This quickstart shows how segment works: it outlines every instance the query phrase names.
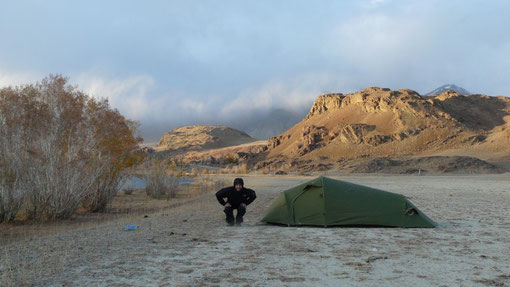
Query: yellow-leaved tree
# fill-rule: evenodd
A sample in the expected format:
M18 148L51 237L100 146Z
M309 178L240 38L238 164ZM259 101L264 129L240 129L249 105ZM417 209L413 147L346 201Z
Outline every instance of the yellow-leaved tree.
M0 89L0 221L12 221L19 213L36 220L49 220L59 218L69 218L81 204L90 211L102 211L119 189L119 183L128 175L131 168L142 159L142 155L136 152L141 139L135 136L136 123L126 119L117 111L110 107L107 100L97 100L88 96L69 84L66 77L50 75L39 83Z

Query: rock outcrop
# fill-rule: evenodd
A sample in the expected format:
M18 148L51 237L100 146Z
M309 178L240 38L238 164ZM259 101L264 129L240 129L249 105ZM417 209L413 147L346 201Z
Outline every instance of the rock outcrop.
M339 93L322 95L317 98L306 117L299 123L281 135L269 139L265 163L261 163L257 166L266 166L277 158L279 166L286 165L293 161L308 160L317 161L327 164L333 164L341 160L373 159L383 157L435 155L441 154L473 156L485 159L494 159L510 156L510 99L505 97L491 97L484 95L473 95L465 96L449 90L437 95L423 96L412 90L406 89L394 91L384 88L373 87L351 94L343 94Z
M161 139L155 150L159 152L163 151L175 154L188 152L189 151L200 151L238 145L256 141L247 134L241 131L223 126L186 126L175 129L164 135Z

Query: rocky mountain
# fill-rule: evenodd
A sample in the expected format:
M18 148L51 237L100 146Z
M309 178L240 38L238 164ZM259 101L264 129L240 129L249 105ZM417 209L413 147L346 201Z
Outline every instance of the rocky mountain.
M158 144L154 149L159 152L163 151L175 154L183 153L191 151L200 151L238 145L256 141L256 140L244 132L224 126L206 126L197 125L193 126L186 126L177 128L163 135Z
M449 90L457 93L463 95L470 95L471 93L463 88L455 85L453 84L446 84L441 86L426 94L424 95L438 95L443 93Z
M269 139L265 158L256 164L256 168L269 168L292 169L298 166L308 165L314 168L329 168L351 161L363 161L383 157L427 156L436 155L453 155L470 156L487 160L493 160L510 157L510 98L481 95L473 95L467 96L448 90L438 95L423 96L412 90L406 89L394 91L384 88L373 87L351 94L327 94L319 96L315 101L309 113L300 123L278 136Z

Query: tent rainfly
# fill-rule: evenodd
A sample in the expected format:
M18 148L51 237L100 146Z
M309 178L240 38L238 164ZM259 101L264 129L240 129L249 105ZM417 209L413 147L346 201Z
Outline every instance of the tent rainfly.
M384 191L368 187L321 176L315 179L284 191L274 200L263 218L262 222L295 226L303 225L308 226L376 226L399 227L437 227L436 223L422 212L403 195Z

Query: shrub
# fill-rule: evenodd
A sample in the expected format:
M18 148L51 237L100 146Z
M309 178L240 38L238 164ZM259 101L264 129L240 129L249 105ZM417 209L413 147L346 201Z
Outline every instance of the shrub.
M164 198L172 198L176 197L178 191L179 185L179 177L169 176L166 171L162 164L154 161L152 166L149 170L146 176L146 194L151 197L159 199Z

